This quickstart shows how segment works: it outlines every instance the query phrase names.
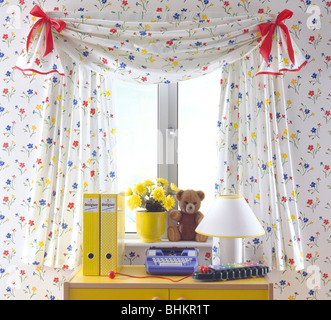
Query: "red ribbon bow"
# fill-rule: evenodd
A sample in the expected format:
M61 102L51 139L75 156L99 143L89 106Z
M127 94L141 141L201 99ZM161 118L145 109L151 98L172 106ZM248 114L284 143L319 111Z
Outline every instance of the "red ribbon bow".
M295 63L294 51L292 45L290 35L288 29L282 21L292 17L293 13L292 11L286 9L279 13L275 21L271 23L263 23L258 26L260 32L262 36L266 36L262 43L260 47L260 52L267 64L268 62L272 45L272 39L276 26L281 27L285 34L287 43L287 47L290 59L293 64Z
M35 5L30 12L30 14L36 17L40 18L33 26L30 31L28 35L26 47L28 53L32 35L36 32L33 31L37 29L41 24L46 23L46 45L45 52L43 57L44 57L52 51L54 47L53 44L53 39L51 27L53 25L56 30L56 31L60 33L64 28L67 24L65 22L59 19L52 19L48 16L45 13L38 5Z

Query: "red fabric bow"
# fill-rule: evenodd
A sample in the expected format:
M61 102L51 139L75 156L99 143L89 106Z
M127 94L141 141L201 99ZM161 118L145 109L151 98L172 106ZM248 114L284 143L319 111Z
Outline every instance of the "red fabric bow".
M46 15L44 11L37 5L35 5L30 12L30 14L36 17L40 18L33 26L30 31L28 35L26 47L28 53L32 35L36 32L34 32L38 27L44 23L46 23L46 45L45 52L43 57L44 57L53 50L54 46L53 45L53 39L51 27L53 25L56 30L56 31L60 33L64 28L67 24L65 22L59 19L52 19Z
M276 26L281 27L285 34L287 43L287 47L290 59L293 64L295 63L294 51L292 45L290 35L288 29L282 21L292 17L293 13L292 11L286 9L279 13L275 21L271 23L263 23L258 26L260 32L262 36L266 36L262 43L260 47L260 52L267 64L268 62L272 45L272 39Z

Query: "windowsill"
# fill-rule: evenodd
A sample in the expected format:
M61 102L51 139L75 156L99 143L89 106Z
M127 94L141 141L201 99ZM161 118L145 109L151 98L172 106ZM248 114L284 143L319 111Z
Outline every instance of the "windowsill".
M126 248L135 247L140 247L146 248L154 246L157 247L184 247L205 248L211 248L212 244L212 239L208 239L206 242L186 241L171 242L166 239L161 239L161 242L157 242L151 243L141 242L139 239L135 238L125 238L125 246Z

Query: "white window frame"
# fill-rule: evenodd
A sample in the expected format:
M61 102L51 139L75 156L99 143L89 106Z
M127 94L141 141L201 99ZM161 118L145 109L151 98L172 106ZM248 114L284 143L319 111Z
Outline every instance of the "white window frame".
M178 185L178 82L173 84L159 84L158 87L158 167L157 172L159 178L163 178Z

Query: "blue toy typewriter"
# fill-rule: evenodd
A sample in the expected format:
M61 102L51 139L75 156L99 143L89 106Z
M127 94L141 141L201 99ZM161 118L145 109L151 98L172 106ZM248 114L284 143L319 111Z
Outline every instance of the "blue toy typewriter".
M172 248L156 247L152 247L146 250L146 262L145 264L147 273L154 275L189 275L193 273L198 270L198 248Z

